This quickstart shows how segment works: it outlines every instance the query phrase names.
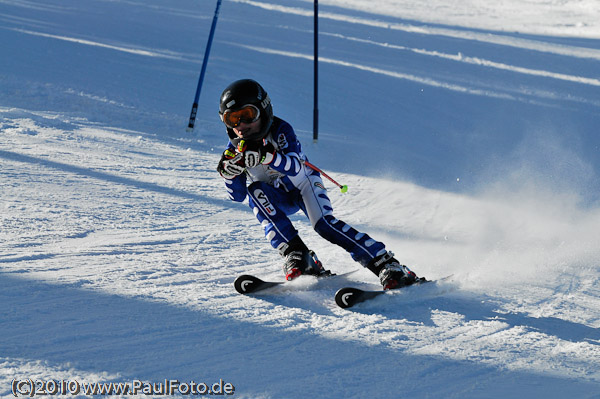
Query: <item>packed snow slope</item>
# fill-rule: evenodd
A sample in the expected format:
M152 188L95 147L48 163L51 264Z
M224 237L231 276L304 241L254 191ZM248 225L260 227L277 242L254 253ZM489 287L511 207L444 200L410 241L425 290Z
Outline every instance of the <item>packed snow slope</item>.
M57 379L84 383L176 380L232 384L238 398L600 398L600 202L598 178L600 170L600 11L596 1L482 1L430 0L426 9L413 0L323 0L320 9L320 44L319 141L312 143L313 2L305 0L271 1L223 0L194 133L185 132L216 1L166 0L0 0L0 396L12 397L13 381ZM281 280L281 259L269 246L247 205L229 202L215 167L227 138L217 114L219 94L230 81L247 77L259 80L269 92L276 114L293 124L311 161L351 188L345 195L328 183L336 216L381 240L418 274L443 281L393 292L349 311L336 308L332 294L343 285L377 287L377 278L361 268L343 251L319 238L302 215L292 217L303 237L329 269L344 275L316 282L304 276L280 291L252 297L239 296L231 282L243 272Z

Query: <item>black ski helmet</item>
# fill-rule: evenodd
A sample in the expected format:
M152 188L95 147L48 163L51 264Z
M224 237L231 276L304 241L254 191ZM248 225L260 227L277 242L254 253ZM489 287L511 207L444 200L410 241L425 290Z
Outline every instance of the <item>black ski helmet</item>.
M219 114L222 121L224 112L229 110L232 111L242 108L246 105L251 104L257 107L260 111L261 131L243 139L247 140L261 140L266 137L273 122L273 114L271 102L267 93L260 84L253 80L249 79L242 79L231 83L223 92L220 98ZM236 145L241 139L237 137L231 128L227 126L227 132L232 144Z

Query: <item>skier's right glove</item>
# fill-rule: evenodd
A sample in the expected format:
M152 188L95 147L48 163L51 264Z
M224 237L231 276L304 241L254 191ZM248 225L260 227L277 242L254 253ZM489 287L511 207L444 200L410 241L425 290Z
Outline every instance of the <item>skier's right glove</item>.
M222 177L226 179L232 179L241 174L245 171L244 160L244 156L240 153L236 153L229 149L224 151L217 167L217 170Z
M275 149L274 145L266 140L264 140L249 142L242 140L238 145L238 151L244 155L244 163L247 168L255 167L261 164L267 164L271 163L275 156Z

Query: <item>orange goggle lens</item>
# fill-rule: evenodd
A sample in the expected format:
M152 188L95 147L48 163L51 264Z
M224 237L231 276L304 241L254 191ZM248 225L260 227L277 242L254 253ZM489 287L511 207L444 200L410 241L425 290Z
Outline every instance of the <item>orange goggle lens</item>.
M223 114L223 122L228 126L232 128L236 127L240 125L240 123L252 123L258 120L260 116L260 110L255 106L250 104L245 106L240 109L233 111L225 111Z

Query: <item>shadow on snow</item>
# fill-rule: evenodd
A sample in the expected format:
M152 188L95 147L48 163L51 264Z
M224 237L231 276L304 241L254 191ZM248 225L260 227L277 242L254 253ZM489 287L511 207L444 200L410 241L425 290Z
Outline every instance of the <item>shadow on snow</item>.
M417 397L426 393L432 397L482 398L491 392L508 397L525 397L563 398L567 396L588 397L599 388L597 383L534 374L522 371L512 372L470 362L444 359L434 356L415 356L381 347L324 338L301 331L285 331L238 320L220 318L202 311L196 311L142 298L130 298L88 290L72 285L48 284L6 273L0 273L0 299L3 305L0 309L0 337L3 358L39 361L49 367L118 374L124 382L134 378L157 383L167 378L201 381L211 384L221 379L236 386L236 397L330 398L333 393L337 397L385 397L394 391L394 397ZM485 306L480 313L467 315L474 318L492 314ZM587 331L575 331L573 338L577 334L589 335ZM470 304L466 308L478 308Z

